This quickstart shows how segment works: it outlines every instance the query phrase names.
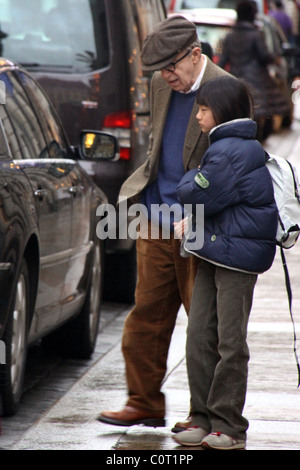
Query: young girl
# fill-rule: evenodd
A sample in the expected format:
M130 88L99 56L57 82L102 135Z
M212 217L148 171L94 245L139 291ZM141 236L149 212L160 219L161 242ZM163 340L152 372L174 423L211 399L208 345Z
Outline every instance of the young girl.
M256 139L257 127L252 117L252 100L244 83L232 77L222 77L206 83L200 89L196 98L200 108L197 116L202 132L209 133L210 147L204 155L200 169L188 171L178 186L178 196L181 204L191 204L194 209L197 204L204 204L204 244L202 248L192 253L200 258L189 318L187 342L187 364L192 406L192 427L175 435L174 440L182 445L219 449L245 449L248 422L242 415L246 396L249 353L247 345L247 328L257 276L271 267L276 251L277 210L274 200L272 180L265 165L265 151ZM176 226L177 233L183 231L184 221Z

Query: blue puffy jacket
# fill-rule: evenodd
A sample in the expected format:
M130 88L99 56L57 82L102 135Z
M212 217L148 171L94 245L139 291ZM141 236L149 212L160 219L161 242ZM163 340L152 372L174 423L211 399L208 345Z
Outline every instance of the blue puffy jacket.
M178 198L183 205L191 204L196 215L196 204L204 204L204 246L193 253L206 260L225 267L252 273L262 273L269 269L273 262L276 250L277 214L271 177L265 165L265 151L259 142L255 140L257 128L256 123L248 118L229 122L216 127L210 134L210 146L203 158L200 169L192 170L186 173L178 187Z

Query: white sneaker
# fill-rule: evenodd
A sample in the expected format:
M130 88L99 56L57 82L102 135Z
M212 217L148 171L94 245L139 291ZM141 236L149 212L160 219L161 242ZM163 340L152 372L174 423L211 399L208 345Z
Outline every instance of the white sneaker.
M201 445L202 447L207 449L226 450L230 450L245 449L246 445L246 440L238 440L219 432L214 432L203 438Z
M202 441L207 435L207 431L206 431L201 428L197 426L192 427L188 428L187 429L172 436L175 441L179 444L185 446L200 446L202 442Z

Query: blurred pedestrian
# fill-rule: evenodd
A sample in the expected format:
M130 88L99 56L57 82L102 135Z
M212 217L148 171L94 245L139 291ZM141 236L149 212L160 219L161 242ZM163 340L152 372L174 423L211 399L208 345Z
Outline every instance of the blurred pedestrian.
M292 21L292 43L297 44L298 44L299 40L299 9L296 1L294 0L288 0L285 4L285 8L286 12L291 19Z
M245 448L248 420L242 415L246 397L249 353L247 342L247 329L257 275L269 269L273 262L276 250L277 214L272 181L265 164L266 158L264 149L255 138L257 125L252 119L252 109L251 98L244 83L234 77L222 77L202 85L197 96L199 107L197 118L203 131L209 133L210 145L202 160L200 169L187 172L178 186L179 201L183 204L190 204L195 212L197 204L203 204L205 208L204 233L204 246L193 252L200 258L189 317L188 326L186 356L193 414L190 428L177 434L173 439L181 445L229 450Z
M195 118L198 107L195 100L200 84L227 73L211 62L201 51L201 45L198 39L195 25L181 16L176 15L162 22L146 37L142 52L143 67L147 71L159 71L153 74L151 86L151 133L147 160L124 184L120 193L120 204L124 201L141 201L147 207L149 218L149 229L155 221L151 219L153 207L170 206L178 203L176 191L177 185L186 171L199 166L202 157L208 146L207 134L202 133ZM197 269L197 260L193 258L181 258L180 253L180 242L175 236L172 222L170 239L165 239L162 234L162 224L160 228L159 239L147 238L137 240L137 259L138 279L135 296L136 304L126 320L124 328L122 345L126 368L126 374L129 396L126 406L120 411L103 411L98 418L102 422L124 426L139 424L156 427L165 425L165 397L161 387L166 371L168 351L178 312L182 303L188 313ZM180 428L190 425L189 419L186 423L177 423Z
M291 19L286 12L284 8L284 6L281 0L276 0L273 2L271 2L271 10L269 11L269 15L275 19L278 23L282 29L286 37L289 42L293 42L293 24Z
M294 27L296 31L295 36L296 34L296 43L299 47L300 43L300 0L294 0L294 2L296 9L293 8L294 17L293 15L293 17ZM291 1L293 0L289 0Z
M213 50L211 46L208 42L204 42L202 41L201 43L202 53L206 55L210 60L213 60L213 56L214 56Z
M272 120L275 115L285 116L290 114L290 103L288 97L284 94L280 88L270 75L268 67L271 64L275 64L280 59L269 51L262 35L257 29L255 25L255 10L253 7L253 2L245 0L240 3L237 8L237 21L233 31L228 34L225 38L222 52L219 62L219 66L225 68L227 64L232 75L245 80L250 86L254 101L254 118L258 125L258 139L262 140L268 136L272 129Z

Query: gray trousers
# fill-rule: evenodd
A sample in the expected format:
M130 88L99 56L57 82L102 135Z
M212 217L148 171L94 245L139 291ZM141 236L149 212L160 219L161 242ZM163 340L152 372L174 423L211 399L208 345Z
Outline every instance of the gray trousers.
M187 365L189 382L191 394L191 410L193 418L192 425L197 425L209 432L221 432L237 439L246 439L246 432L250 423L242 416L246 396L248 372L249 350L247 344L247 328L257 276L253 274L247 274L219 267L204 261L200 261L194 288L189 318L187 340Z

